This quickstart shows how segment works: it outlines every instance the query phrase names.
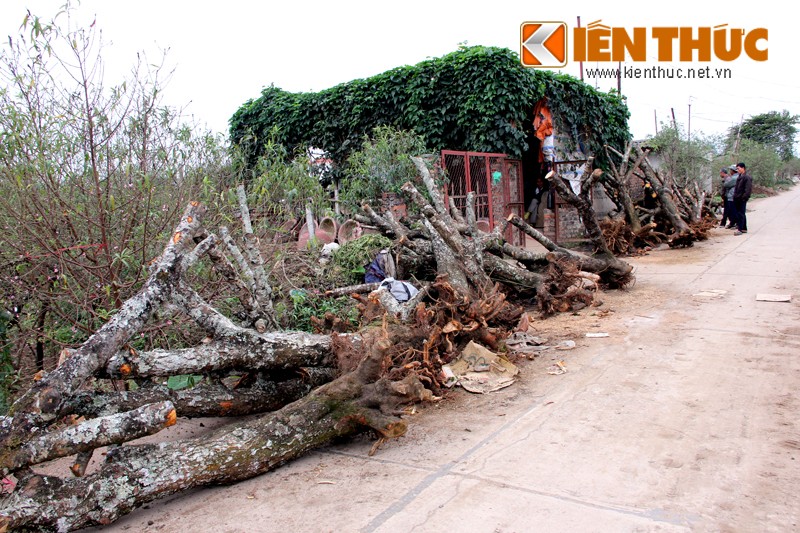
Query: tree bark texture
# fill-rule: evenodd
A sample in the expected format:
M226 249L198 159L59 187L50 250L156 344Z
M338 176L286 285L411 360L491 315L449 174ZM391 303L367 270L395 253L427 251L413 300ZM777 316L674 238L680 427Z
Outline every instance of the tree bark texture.
M81 478L65 479L28 473L20 480L14 493L0 501L0 528L36 527L68 531L97 524L109 524L119 517L152 500L189 488L218 483L229 483L249 478L274 468L334 439L370 428L387 438L401 436L406 430L406 423L393 414L404 402L431 400L431 393L412 375L397 383L381 377L384 357L391 344L386 340L377 342L371 353L356 369L280 410L231 427L222 427L204 436L176 442L118 447L109 451L99 471Z
M163 385L153 385L143 386L134 391L126 391L106 393L82 393L72 397L65 410L76 415L91 417L105 416L135 409L144 405L166 401L171 401L182 417L208 417L239 416L277 410L290 402L298 400L315 388L334 379L339 372L334 368L318 367L295 370L290 376L263 375L259 373L254 384L240 389L227 387L218 381L211 381L209 377L202 383L194 387L176 390Z

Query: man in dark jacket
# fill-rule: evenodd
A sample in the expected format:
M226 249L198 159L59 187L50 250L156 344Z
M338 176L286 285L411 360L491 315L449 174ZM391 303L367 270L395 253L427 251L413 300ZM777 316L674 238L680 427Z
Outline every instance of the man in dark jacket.
M734 190L733 198L735 210L737 217L737 231L733 234L740 235L747 233L746 210L746 205L751 195L752 189L752 177L747 173L745 163L741 162L737 164L737 170L739 174Z

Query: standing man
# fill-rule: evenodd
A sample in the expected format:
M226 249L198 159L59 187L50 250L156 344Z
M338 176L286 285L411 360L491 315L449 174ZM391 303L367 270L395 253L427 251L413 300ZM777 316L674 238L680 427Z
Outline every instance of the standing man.
M728 176L726 177L722 186L725 207L728 217L728 222L727 229L731 229L736 227L737 214L735 210L733 198L736 182L738 178L738 173L735 165L731 165L727 170ZM725 218L723 214L723 223Z
M730 203L727 197L730 189L725 184L730 177L729 172L727 168L722 168L720 171L720 186L721 196L723 203L723 210L722 219L720 223L720 227L725 227L729 219L733 223L733 213L730 207Z
M747 173L745 163L739 162L737 165L737 170L739 174L734 190L734 206L736 214L737 231L733 234L740 235L747 233L746 210L746 205L751 195L752 189L752 177Z
M536 184L533 197L527 209L524 217L532 226L537 227L538 217L544 194L548 191L549 187L542 177L537 177Z

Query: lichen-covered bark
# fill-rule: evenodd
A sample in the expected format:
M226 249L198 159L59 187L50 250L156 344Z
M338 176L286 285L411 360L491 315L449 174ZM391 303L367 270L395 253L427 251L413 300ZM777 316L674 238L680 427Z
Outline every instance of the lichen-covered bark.
M245 247L248 257L250 271L255 282L255 296L263 313L263 317L269 325L273 326L277 324L274 314L272 298L272 290L264 266L263 258L260 252L258 239L253 232L244 185L238 185L237 190L237 197L239 204L244 236Z
M535 239L549 251L544 254L532 254L528 257L520 250L507 251L509 255L513 256L522 262L528 262L532 264L539 264L543 256L546 263L550 263L554 261L566 262L574 265L578 270L604 274L604 283L617 282L621 280L614 280L611 274L618 273L623 277L627 276L631 270L628 264L616 259L610 263L607 256L590 256L561 247L553 242L518 216L513 214L508 217L510 223ZM613 269L618 260L621 265L620 269ZM506 243L504 249L510 246Z
M484 259L484 267L486 274L490 276L493 280L498 281L510 287L522 295L527 294L535 293L541 289L543 279L542 275L525 269L516 267L504 260L488 253Z
M447 274L456 287L466 294L475 288L480 292L488 289L492 285L489 279L483 271L482 262L482 250L477 250L474 242L468 241L462 237L455 227L455 223L444 208L444 204L441 198L433 205L441 205L442 212L428 204L416 188L411 183L406 183L401 189L409 195L422 211L426 218L426 224L431 234L439 275ZM428 170L422 165L425 175ZM432 181L428 173L428 181Z
M159 349L146 352L120 351L110 360L106 368L106 375L119 378L163 376L221 371L231 369L279 369L321 366L334 367L335 363L331 350L331 340L329 336L300 332L269 332L260 334L252 330L243 329L236 334L190 348L174 350Z
M600 171L589 172L594 158L589 158L584 167L580 194L576 195L568 185L555 173L548 174L548 179L561 197L577 209L589 237L595 247L594 258L603 261L607 267L601 273L604 282L616 286L627 284L633 267L627 263L615 257L609 248L603 236L602 230L599 225L590 197L590 191L601 175Z
M0 468L11 471L27 466L113 444L117 444L155 433L175 423L176 413L173 404L167 400L156 403L142 406L130 411L89 420L54 431L35 436L18 449L6 448L0 455Z
M289 403L303 397L315 388L334 379L338 372L332 368L316 368L312 369L301 369L291 379L276 379L269 376L264 377L259 374L254 384L246 387L232 389L218 382L205 382L191 388L175 390L163 385L155 385L131 391L104 393L82 393L74 396L66 406L65 410L76 415L91 417L105 416L134 409L147 404L164 401L171 401L180 417L237 416L260 413L277 410Z
M681 217L672 195L672 190L661 176L652 166L646 156L647 152L637 147L638 154L644 153L645 157L642 160L641 168L654 187L658 197L663 213L672 226L677 237L683 237L693 234L692 230L688 225Z
M208 251L208 256L212 263L214 270L236 290L237 296L247 314L250 326L255 324L261 316L261 312L259 304L250 288L244 281L243 276L236 271L233 265L215 242L215 246L210 247ZM207 236L207 232L203 230L201 234L194 239Z
M107 524L147 502L188 488L217 483L228 483L252 477L297 457L338 437L371 428L384 437L394 437L405 433L405 421L392 415L403 402L431 400L431 393L413 376L407 377L401 385L380 377L385 353L392 345L387 339L377 345L355 371L345 375L280 410L231 427L223 427L205 436L176 442L118 447L109 451L99 471L82 478L66 479L41 476L29 473L21 478L15 492L0 501L0 528L32 527L68 531L95 524Z
M606 179L603 183L609 193L609 197L613 198L616 196L617 203L622 207L631 230L638 235L642 230L641 223L633 201L630 194L630 190L629 186L630 180L636 170L641 166L646 155L644 151L639 152L638 157L634 163L630 166L630 159L633 146L631 142L627 142L624 155L617 151L612 147L606 146L607 159L611 165L613 174L606 174ZM609 151L614 153L622 159L619 167L616 166L612 157L610 156ZM608 186L610 181L611 188Z
M409 231L393 217L391 211L387 211L384 215L380 215L367 203L362 204L362 208L368 217L367 222L379 228L383 233L391 235L399 239L408 235Z

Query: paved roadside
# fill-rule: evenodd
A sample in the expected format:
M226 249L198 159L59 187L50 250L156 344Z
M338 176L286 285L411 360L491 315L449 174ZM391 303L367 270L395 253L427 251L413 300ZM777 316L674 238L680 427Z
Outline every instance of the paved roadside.
M351 532L706 531L790 531L799 529L800 457L800 251L800 187L779 196L750 202L747 236L716 228L709 240L685 250L661 249L630 261L636 265L637 282L630 291L607 294L604 306L541 324L543 333L575 337L578 348L525 363L520 381L508 389L480 397L461 392L414 417L408 435L388 444L373 457L366 455L372 443L365 439L317 451L273 472L233 486L210 488L155 503L99 531ZM759 293L792 295L791 303L756 302ZM546 372L557 356L570 371L557 377ZM609 337L585 339L585 331L608 331Z

